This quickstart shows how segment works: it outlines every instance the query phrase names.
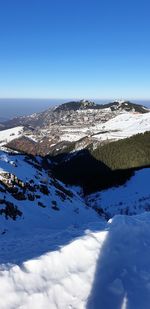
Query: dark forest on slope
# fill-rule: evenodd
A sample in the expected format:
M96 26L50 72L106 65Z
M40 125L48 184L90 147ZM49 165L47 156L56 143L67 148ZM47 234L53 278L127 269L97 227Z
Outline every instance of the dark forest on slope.
M135 170L150 165L150 132L146 132L143 134L139 134L126 139L115 142L109 143L101 147L99 147L95 150L89 149L82 150L77 152L73 154L62 154L52 158L57 164L53 165L53 169L54 175L63 181L70 184L74 185L78 185L82 186L85 194L90 192L107 188L113 186L120 185L126 182L133 174Z
M107 165L110 168L114 170L119 169L136 168L134 167L146 166L150 164L150 132L145 132L145 133L132 136L132 137L121 140L114 142L109 143L101 147L99 147L93 151L94 150L91 150L91 154L92 154L94 158L101 161Z

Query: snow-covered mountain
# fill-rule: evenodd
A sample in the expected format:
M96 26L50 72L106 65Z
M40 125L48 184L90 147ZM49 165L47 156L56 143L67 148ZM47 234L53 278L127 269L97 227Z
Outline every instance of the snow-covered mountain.
M133 113L126 114L122 113L124 114L119 115L103 124L98 125L93 128L93 137L98 140L104 141L105 140L112 140L110 141L116 140L123 139L137 134L147 132L145 131L150 131L150 113L143 114Z
M2 142L9 142L9 147L18 150L33 154L47 155L48 154L57 154L61 152L76 151L87 147L92 144L95 147L104 143L121 139L150 130L150 110L143 106L124 101L122 102L116 102L103 105L99 105L89 101L82 100L78 102L71 102L63 104L55 108L46 110L45 112L28 116L16 118L4 124L6 128L20 125L24 126L23 133L18 136L19 140L12 141L16 137L6 140L2 138L4 132L1 132L0 137Z
M145 113L149 112L149 109L141 105L140 105L126 101L118 102L114 102L102 105L89 101L81 100L82 101L64 103L57 107L47 109L43 112L39 113L35 113L31 115L27 116L17 117L2 123L3 127L6 128L14 127L22 125L25 126L29 126L33 128L45 128L53 125L77 126L77 125L81 126L86 125L91 125L96 122L104 122L120 113L125 112L130 112Z
M125 102L117 102L113 106L103 109L99 108L99 115L105 116L105 122L101 119L89 125L66 124L59 127L55 124L37 128L26 127L26 124L6 130L0 131L0 277L0 309L45 309L49 308L56 309L106 309L149 309L150 297L150 267L149 263L150 249L149 235L150 231L150 194L149 190L150 174L150 168L144 168L130 173L130 179L121 185L86 195L82 187L65 184L54 176L54 166L60 169L59 160L67 163L74 159L77 165L71 165L76 176L81 168L76 160L77 156L81 159L80 163L85 166L87 178L90 171L94 174L93 166L100 175L100 181L104 183L104 178L111 173L110 168L90 157L89 161L78 150L86 147L92 143L103 143L125 138L135 134L150 131L150 113L140 113L132 109L128 111L121 107ZM73 111L81 121L83 113L98 116L98 110L93 102L81 101L78 109ZM55 159L49 156L44 157L51 147L59 152L64 147L69 149L65 157L59 156ZM46 149L41 156L36 153L38 149ZM71 113L66 106L64 114ZM59 121L63 111L57 111L60 116ZM94 176L90 184L95 181ZM90 162L96 164L90 166Z

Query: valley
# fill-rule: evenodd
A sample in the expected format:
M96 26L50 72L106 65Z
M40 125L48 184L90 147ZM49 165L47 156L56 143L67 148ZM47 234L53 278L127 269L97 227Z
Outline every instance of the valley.
M46 309L51 303L51 308L66 308L71 309L127 308L119 307L128 301L132 309L138 308L137 305L140 301L140 308L145 308L150 299L149 288L149 241L150 193L149 189L150 175L150 110L128 102L116 102L103 107L91 102L82 100L77 103L73 102L63 104L53 110L49 109L43 113L17 118L2 124L4 129L0 131L0 243L1 247L0 258L0 269L1 285L0 292L2 309L27 308L33 308ZM3 302L2 295L8 292L10 296ZM142 301L137 292L142 286ZM142 250L143 254L140 260L135 257Z

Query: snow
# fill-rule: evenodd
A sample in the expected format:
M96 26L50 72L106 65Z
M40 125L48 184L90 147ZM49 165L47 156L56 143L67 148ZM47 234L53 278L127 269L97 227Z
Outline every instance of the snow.
M14 128L1 131L0 132L0 146L2 146L16 138L17 138L23 135L23 127L21 126L17 127Z
M0 150L0 180L3 181L3 172L12 173L25 182L33 181L35 185L39 185L43 179L48 179L47 184L49 191L48 195L44 195L38 188L35 193L41 197L32 201L26 199L22 201L18 200L9 192L0 191L0 200L3 201L5 197L22 211L23 215L14 221L10 218L6 219L4 215L0 214L0 309L29 309L33 308L40 309L121 309L149 309L150 298L150 212L143 212L150 209L150 194L149 190L150 176L150 168L140 170L124 185L92 194L87 199L87 203L90 207L85 204L85 200L80 195L81 191L79 187L69 187L49 176L43 168L40 172L31 158L28 163L24 155L14 154ZM120 130L116 134L121 138L127 134L134 134L139 130L143 132L150 129L150 114L139 115L135 114L122 114L106 123L105 129ZM21 135L23 131L23 126L9 130L0 132L0 139L9 141L13 138ZM112 218L107 222L98 216L92 208L94 206L101 207ZM59 186L72 192L72 197L61 198ZM53 200L58 204L59 211L52 208ZM40 200L45 207L37 206ZM37 164L41 162L41 158L37 157ZM128 212L131 216L124 215ZM0 208L5 205L1 204Z
M42 308L65 308L81 308L81 304L84 304L87 296L90 292L90 288L94 274L96 258L98 257L99 249L99 244L95 234L87 235L75 240L68 244L51 252L49 251L45 254L37 258L37 256L31 260L25 261L22 265L2 266L0 273L2 286L0 289L1 308L21 308ZM10 297L3 301L2 295L5 295L6 289L10 296ZM30 244L28 241L28 247Z
M25 183L30 181L30 180L34 181L34 185L38 185L45 179L49 179L47 184L49 191L48 195L43 194L38 188L34 194L39 195L39 198L33 201L29 201L27 197L27 193L32 193L27 191L26 194L26 200L20 201L15 199L11 194L12 193L7 192L7 200L15 205L23 212L23 216L14 222L11 220L6 220L4 216L0 216L0 234L6 229L8 234L11 233L15 238L19 229L19 234L24 236L25 235L33 233L42 233L43 227L46 232L50 229L51 233L70 227L79 227L89 222L97 220L97 214L92 210L85 206L84 200L72 189L67 187L59 181L57 181L52 178L48 177L47 173L43 170L39 171L33 164L31 159L30 164L26 161L24 155L12 155L8 153L1 151L0 153L1 181L3 178L3 172L11 173L16 176ZM57 185L61 185L63 189L68 189L72 194L72 198L65 196L65 200L62 199L60 194L58 194L62 192L57 187ZM60 209L57 211L52 209L52 207L54 200ZM3 200L5 193L0 192L0 198ZM45 208L40 207L37 202L42 202Z
M129 137L139 133L143 133L146 131L150 131L150 113L141 114L134 112L126 112L122 111L119 115L113 113L113 118L104 122L96 122L91 125L87 126L84 125L84 119L82 124L78 124L71 126L66 125L59 127L59 141L65 141L76 142L85 137L90 137L94 140L98 141L113 140L117 140ZM36 142L39 141L39 136L41 137L43 133L45 136L51 136L51 132L50 128L40 130L39 135L33 133L29 134L29 132L23 132L23 127L18 127L6 130L0 131L0 147L4 146L7 143L14 139L24 135ZM108 111L103 110L101 114L104 114L104 119ZM88 116L88 112L91 113L96 112L93 110L86 111L86 115ZM85 113L85 111L79 110L78 113ZM56 127L56 132L58 132L58 127Z
M0 166L3 171L14 174L20 179L21 179L24 181L35 178L37 172L34 167L30 165L24 160L24 156L20 155L15 156L10 154L3 151L0 151ZM16 164L17 166L14 165Z
M22 211L23 215L14 221L10 218L6 219L4 215L0 215L0 309L27 308L38 308L42 309L47 308L70 308L73 306L80 309L80 302L85 303L87 295L89 294L95 268L96 254L99 250L96 236L92 235L89 229L93 224L95 229L101 229L106 225L105 221L99 218L95 211L86 207L84 202L77 192L56 180L48 178L48 187L51 192L47 195L42 194L38 188L36 194L40 195L40 199L31 201L27 199L22 201L16 200L10 192L5 193L0 191L0 196L1 202L6 195L7 201L11 202ZM0 154L0 165L3 172L16 174L21 180L28 181L32 179L35 185L48 176L45 170L39 172L33 164L30 158L30 165L25 159L25 155L14 155L1 151ZM66 198L64 202L58 194L59 189L58 184L72 192L72 198ZM59 212L51 208L52 201L56 201L59 208ZM40 200L46 206L45 208L39 207L37 202ZM85 241L90 237L89 242ZM85 258L87 261L85 265Z
M61 127L61 131L60 138L61 141L67 141L74 142L79 140L84 137L89 136L90 136L95 140L99 141L112 140L117 140L133 136L134 135L139 133L143 133L146 131L150 131L150 113L140 114L133 112L122 112L121 114L117 115L113 118L103 123L102 122L94 124L93 125L88 127L83 125L84 126L77 126L70 128L72 127L67 126Z
M26 136L33 141L37 143L38 141L38 137L32 134L25 134L25 136Z
M146 168L139 171L136 171L134 176L127 182L123 185L118 187L114 187L103 191L92 194L87 198L87 203L92 207L96 206L102 208L111 218L116 214L128 214L132 215L135 214L139 214L146 210L146 211L150 211L150 192L149 188L150 178L150 168Z
M95 139L104 140L112 140L110 139L116 140L125 138L130 137L139 133L143 133L146 131L150 131L150 113L141 114L135 113L123 113L110 120L103 124L97 125L92 129L93 131L93 137L95 137ZM98 131L102 132L98 135L97 133ZM109 131L106 133L104 132Z
M77 134L69 133L71 134L67 133L69 134L62 134L60 138L60 141L64 141L75 142L84 137L85 137L85 134L83 133L75 133Z
M150 267L149 263L150 245L149 237L150 227L149 223L150 217L149 213L137 216L117 216L107 224L109 225L107 237L100 250L100 254L95 275L95 282L86 308L94 309L103 308L114 308L112 309L129 308L133 309L137 308L148 309L150 301L150 292L149 288L150 276Z
M79 236L74 239L74 235L68 243L66 236L67 231L59 235L53 235L53 241L63 243L53 250L51 243L50 235L43 235L43 239L37 235L28 239L24 238L19 242L16 238L15 247L16 255L21 256L22 250L24 254L34 249L43 245L42 241L47 242L47 250L44 254L32 257L32 259L24 260L17 264L10 264L2 263L0 269L0 309L7 309L19 308L26 309L35 308L44 309L48 308L57 309L68 308L81 309L85 308L90 309L108 308L112 309L129 308L133 309L137 308L148 309L150 301L150 265L149 261L150 251L150 242L149 238L150 230L150 214L146 213L139 216L116 216L106 224L99 224L95 232L95 225L90 225L88 230L78 230ZM5 248L7 255L11 255L13 243L8 245L4 234L1 243L1 248Z

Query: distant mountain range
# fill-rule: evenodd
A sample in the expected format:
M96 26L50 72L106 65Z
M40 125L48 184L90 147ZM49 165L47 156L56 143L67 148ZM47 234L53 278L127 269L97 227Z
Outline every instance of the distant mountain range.
M103 104L97 104L91 101L86 100L83 100L79 101L74 101L62 104L55 109L57 111L68 111L72 110L74 111L78 110L95 109L101 109L101 110L109 108L113 111L115 110L119 110L130 111L134 109L135 112L145 113L149 109L147 108L142 105L137 104L129 102L130 101L116 101L111 103Z
M140 105L126 101L117 101L103 105L97 104L91 101L81 100L82 101L64 103L57 107L48 109L41 113L35 113L28 116L18 117L6 122L1 123L0 141L0 145L7 144L7 147L15 150L34 155L57 155L61 153L66 153L74 151L78 151L89 147L94 149L107 143L121 139L130 137L130 136L150 130L150 110L142 105ZM13 127L18 127L18 132L21 132L17 136L11 131ZM9 129L6 139L3 129L4 130Z
M27 116L23 116L14 118L5 122L1 123L1 128L5 129L22 125L25 126L30 126L34 128L39 127L41 128L46 126L58 124L62 124L64 125L68 124L72 125L74 121L80 124L80 117L79 113L82 113L81 117L84 116L85 118L82 122L86 123L86 117L88 115L88 119L87 124L91 123L95 121L94 117L97 112L99 117L97 120L99 121L102 115L102 112L104 112L110 117L117 113L124 112L122 111L129 112L133 111L140 113L146 113L150 110L148 108L138 104L132 103L128 101L120 101L122 102L116 101L111 103L105 104L97 104L93 102L86 100L79 101L74 101L62 104L55 108L51 108L51 107L43 112L37 113Z

